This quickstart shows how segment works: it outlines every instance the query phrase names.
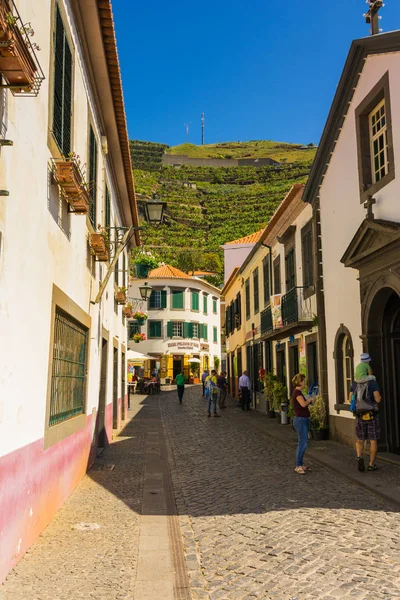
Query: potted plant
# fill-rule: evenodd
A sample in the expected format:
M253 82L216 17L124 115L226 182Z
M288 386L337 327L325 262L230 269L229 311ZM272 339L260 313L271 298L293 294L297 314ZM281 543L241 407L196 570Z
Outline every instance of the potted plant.
M90 187L84 180L79 156L74 153L70 153L66 158L56 159L52 159L53 167L53 178L60 188L62 197L68 202L75 213L84 214L88 213L90 202L90 197L89 193Z
M214 368L217 372L218 374L219 370L220 362L220 358L216 356L214 358Z
M126 296L127 288L125 287L119 287L116 293L115 294L115 299L118 305L125 305L126 303Z
M132 259L133 275L137 278L146 278L151 270L157 268L159 265L159 263L155 257L150 253L146 253L142 251L134 255Z
M142 311L135 311L132 316L137 322L141 327L148 318L148 314Z
M132 305L131 303L127 303L125 307L124 305L123 312L124 316L128 318L130 318L132 315Z
M144 333L135 333L132 338L135 343L139 343L139 342L147 340L146 339L146 337Z
M37 65L35 61L32 44L30 42L28 36L33 35L33 31L29 24L19 27L17 18L7 11L7 3L2 2L0 8L0 72L6 79L10 85L15 86L14 91L19 92L31 92L35 86L35 75L37 71ZM38 49L37 45L33 44Z
M269 418L275 418L275 411L273 405L273 392L274 386L277 381L276 376L270 372L266 372L264 376L264 390L266 398L267 404L267 414Z
M287 402L287 388L283 384L276 380L273 387L273 407L275 411L276 418L280 421L281 419L281 404Z
M309 404L310 420L310 427L313 438L316 441L328 439L328 432L329 434L327 419L327 413L325 401L321 395L316 395L314 404Z
M287 410L288 415L289 423L293 423L295 416L294 407L292 402L290 401L289 400L288 407L288 412Z
M193 382L191 383L198 384L199 382L199 364L195 362L190 362L189 364L191 372L193 376Z
M100 261L109 261L109 236L107 231L103 229L98 233L94 233L90 234L90 245L91 253Z

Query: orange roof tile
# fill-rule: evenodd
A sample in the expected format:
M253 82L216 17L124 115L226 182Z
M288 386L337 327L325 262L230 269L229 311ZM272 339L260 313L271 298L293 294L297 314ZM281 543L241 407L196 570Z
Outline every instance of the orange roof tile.
M194 271L193 274L193 276L202 276L200 275L207 276L215 276L216 274L215 272L199 271Z
M159 267L154 269L149 273L148 278L177 278L192 279L192 277L180 270L172 266L168 265L162 265Z
M257 243L260 238L261 235L264 230L263 229L259 231L238 239L230 242L226 242L226 245L241 244L253 244Z

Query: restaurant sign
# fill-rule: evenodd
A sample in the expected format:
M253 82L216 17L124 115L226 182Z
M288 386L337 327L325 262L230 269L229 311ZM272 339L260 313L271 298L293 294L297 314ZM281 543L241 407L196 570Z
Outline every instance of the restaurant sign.
M200 347L200 346L199 342L179 341L175 341L177 342L169 342L168 344L168 348L172 348L178 350L195 350L199 351Z

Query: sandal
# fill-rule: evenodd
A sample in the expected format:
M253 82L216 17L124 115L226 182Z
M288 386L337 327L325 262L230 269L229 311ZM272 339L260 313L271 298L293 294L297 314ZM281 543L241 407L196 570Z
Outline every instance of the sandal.
M301 466L297 467L296 466L295 471L296 473L305 475L306 472L305 469Z
M378 470L378 468L375 464L373 465L369 465L367 469L367 471L374 471Z
M308 466L303 465L302 467L304 470L305 471L312 471L312 468Z

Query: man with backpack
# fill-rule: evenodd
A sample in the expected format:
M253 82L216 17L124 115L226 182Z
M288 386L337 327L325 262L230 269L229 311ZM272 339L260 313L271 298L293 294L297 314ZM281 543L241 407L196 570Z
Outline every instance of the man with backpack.
M374 471L378 468L375 464L378 448L378 441L380 436L379 405L381 398L380 390L369 364L371 359L368 353L362 353L360 360L360 364L356 366L355 375L355 380L351 388L350 397L350 409L356 417L356 424L355 431L357 439L356 444L358 471L365 471L365 465L363 455L363 451L365 440L370 440L370 457L368 471Z

